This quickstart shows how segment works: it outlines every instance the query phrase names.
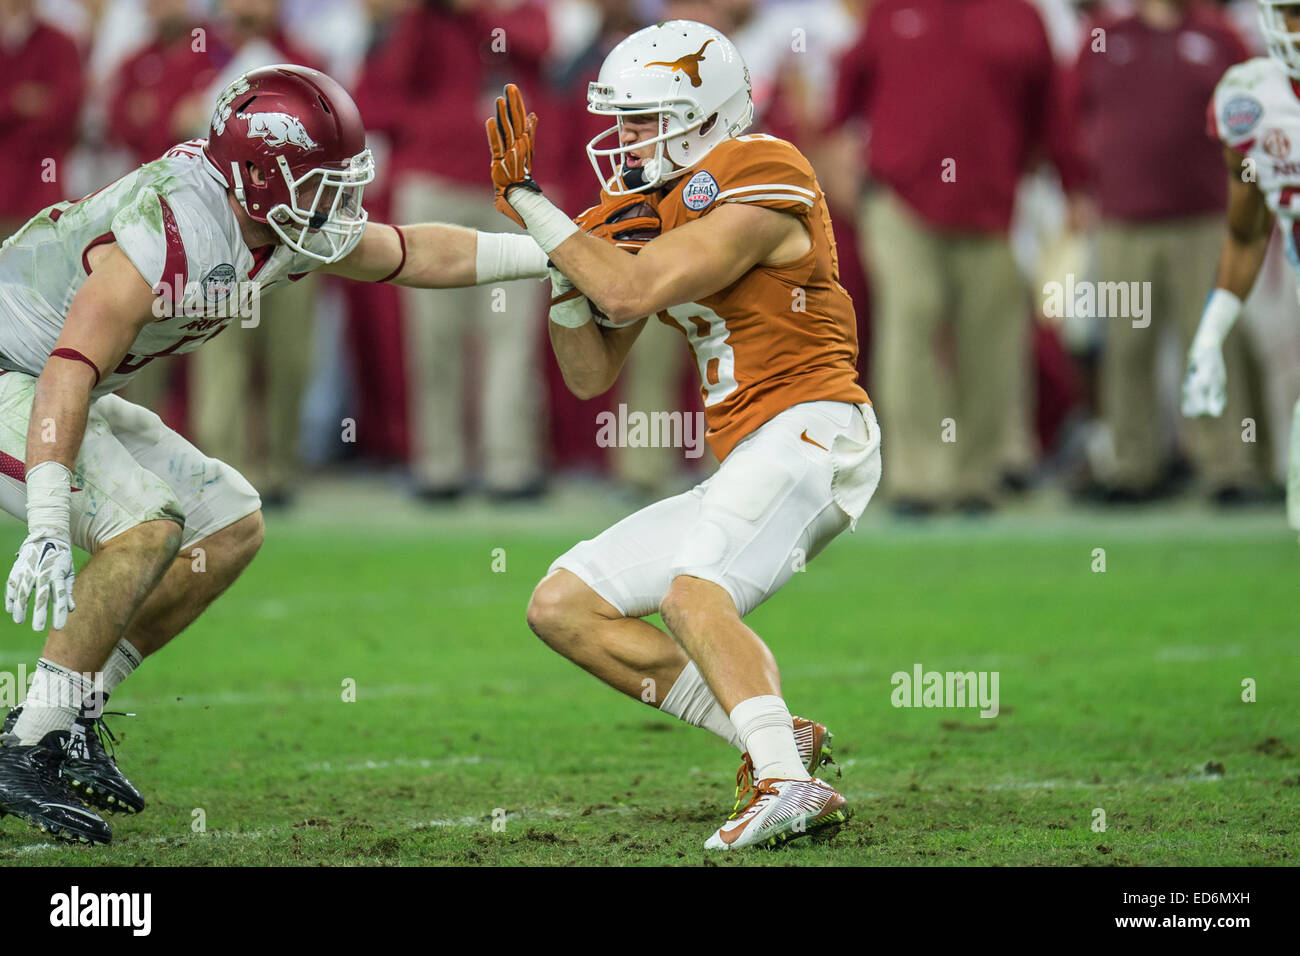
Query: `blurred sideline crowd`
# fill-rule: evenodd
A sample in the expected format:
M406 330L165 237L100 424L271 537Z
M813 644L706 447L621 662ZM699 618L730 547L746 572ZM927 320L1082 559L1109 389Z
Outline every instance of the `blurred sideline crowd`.
M375 221L448 221L495 232L514 228L492 208L482 122L504 82L518 82L540 119L537 179L573 215L597 200L597 185L583 147L605 124L585 111L587 85L616 41L645 24L676 17L703 20L733 37L751 70L758 130L791 140L813 160L834 217L842 281L858 307L861 370L886 434L884 494L896 513L916 516L951 507L977 514L1042 481L1093 503L1132 503L1192 490L1224 506L1278 497L1300 374L1300 304L1276 247L1226 351L1230 392L1224 418L1187 422L1177 414L1178 383L1223 239L1226 176L1220 147L1206 131L1206 107L1224 69L1262 51L1252 2L999 0L0 0L0 238L48 204L85 195L181 141L205 135L217 91L244 70L285 60L324 69L349 88L360 107L381 172L364 202ZM306 468L345 461L404 470L421 500L449 502L472 490L500 500L536 498L559 471L606 474L637 495L677 490L695 464L676 449L599 447L598 411L701 409L686 344L666 325L650 322L613 393L585 403L567 394L546 346L545 282L430 293L312 275L267 299L257 329L234 329L187 358L150 363L127 390L210 454L239 466L273 507L288 501ZM1101 282L1132 284L1123 315L1074 307L1073 290Z

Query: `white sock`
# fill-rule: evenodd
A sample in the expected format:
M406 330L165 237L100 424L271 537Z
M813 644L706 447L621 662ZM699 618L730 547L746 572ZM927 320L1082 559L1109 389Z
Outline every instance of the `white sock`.
M740 736L731 720L714 696L693 661L689 661L664 698L659 709L691 725L709 730L738 749L743 749Z
M13 731L22 746L37 744L48 732L56 730L71 730L84 698L96 689L94 683L84 675L42 658L37 662L37 669Z
M794 738L792 717L782 698L772 695L761 695L742 701L731 712L730 716L755 766L754 780L775 779L811 780L799 756Z
M103 688L105 695L111 694L121 682L133 672L140 664L143 658L139 651L123 637L118 643L111 653L104 667Z

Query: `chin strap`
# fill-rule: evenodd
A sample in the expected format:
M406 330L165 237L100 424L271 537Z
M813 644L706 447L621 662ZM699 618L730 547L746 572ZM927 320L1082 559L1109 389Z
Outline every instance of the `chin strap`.
M231 170L231 179L232 183L231 188L237 202L243 207L245 212L249 212L246 203L246 195L239 166L237 162L232 161L230 164Z

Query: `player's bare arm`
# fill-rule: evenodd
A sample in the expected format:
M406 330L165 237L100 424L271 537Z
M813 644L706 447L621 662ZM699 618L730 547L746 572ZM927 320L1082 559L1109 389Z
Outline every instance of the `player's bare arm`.
M793 216L757 206L725 204L709 215L656 238L635 256L593 237L575 233L551 251L551 261L613 322L629 321L681 303L694 301L727 287L755 266L785 264L805 254L811 246L805 230Z
M1275 217L1257 183L1243 178L1243 163L1241 155L1235 150L1225 146L1223 152L1228 172L1228 189L1227 232L1217 272L1216 287L1227 290L1243 300L1249 295L1266 255L1274 223Z
M35 630L45 629L48 608L52 609L50 621L56 631L62 630L74 605L73 595L74 576L70 537L71 475L85 432L92 392L106 370L112 370L120 363L141 329L153 319L154 292L116 243L96 250L91 260L92 271L71 303L63 329L36 383L26 442L26 475L29 535L20 549L6 586L6 609L17 623L24 622L30 597L35 595L32 623Z
M407 286L440 288L474 284L474 268L476 243L474 230L449 225L427 224L398 227L386 224L370 223L356 248L339 262L324 267L322 271L364 281L388 281Z
M649 241L634 254L601 236L586 234L539 193L530 173L538 120L526 112L520 91L512 85L498 101L496 118L488 120L487 131L493 154L492 176L498 194L496 207L515 221L526 224L553 265L553 280L564 285L557 292L556 305L580 294L583 298L551 313L551 341L568 388L583 399L601 394L613 384L646 317L668 307L702 298L728 286L757 265L787 263L807 253L812 244L802 225L793 216L760 207L727 204L707 217ZM627 122L627 144L653 136L653 122ZM589 301L604 315L600 328L590 327Z
M1260 272L1271 238L1275 217L1257 183L1243 174L1243 161L1239 152L1225 144L1223 154L1228 173L1229 195L1226 235L1218 266L1215 285L1208 298L1197 333L1189 350L1188 367L1183 389L1183 414L1189 417L1221 414L1226 404L1226 370L1222 354L1222 346Z
M640 320L621 328L608 328L590 321L573 329L551 321L548 325L550 341L565 384L576 397L584 400L596 397L608 391L617 379L632 346L645 326L647 319L643 316Z
M497 104L497 116L486 123L493 156L492 176L497 193L497 209L526 226L557 269L570 279L612 322L623 323L719 291L760 263L777 264L796 259L810 248L810 241L796 218L773 210L727 204L705 218L651 241L636 257L602 240L580 234L576 225L541 195L531 177L537 122L535 115L527 114L519 90L511 84ZM627 122L625 146L652 137L653 124Z
M104 371L116 368L143 327L155 319L153 308L156 294L115 243L96 249L98 262L69 307L66 323L53 353L37 381L27 442L26 466L29 471L44 462L54 461L72 470L85 429L92 391Z
M321 271L363 281L388 281L398 285L431 289L460 287L519 278L540 278L545 276L545 257L530 237L508 234L484 233L452 224L430 223L397 226L371 222L353 251L337 262L325 266Z
M810 242L801 225L792 216L759 207L726 205L702 219L653 239L636 255L595 236L576 232L551 252L552 264L607 318L607 323L584 322L576 327L565 327L552 312L550 334L553 350L567 385L577 397L587 399L603 393L613 385L647 317L665 308L702 298L730 285L756 265L788 262L806 253Z

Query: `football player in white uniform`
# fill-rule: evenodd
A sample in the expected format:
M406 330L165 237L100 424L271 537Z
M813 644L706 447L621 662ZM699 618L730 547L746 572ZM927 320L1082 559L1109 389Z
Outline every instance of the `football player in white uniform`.
M1220 259L1214 288L1209 295L1190 350L1181 406L1184 416L1221 415L1226 405L1227 377L1221 348L1257 278L1267 251L1275 221L1280 226L1286 259L1300 278L1300 3L1281 0L1258 0L1261 29L1271 53L1231 67L1220 80L1211 103L1213 127L1222 142L1229 175L1228 231ZM1293 417L1287 499L1290 524L1300 531L1300 406L1298 402Z
M432 224L398 227L367 222L361 195L375 173L360 114L346 91L328 76L301 66L279 65L250 71L232 83L218 99L208 139L185 143L86 198L45 208L0 248L0 507L27 522L28 531L8 579L4 606L22 624L33 594L32 625L39 632L52 625L25 704L10 712L0 732L0 816L11 813L62 839L108 843L112 831L92 808L138 812L145 802L102 746L104 699L139 663L171 640L236 579L256 554L264 535L258 494L235 469L202 453L149 412L112 394L151 360L194 350L238 323L251 327L260 293L314 270L429 289L546 275L545 257L531 238ZM73 545L92 555L74 580Z

